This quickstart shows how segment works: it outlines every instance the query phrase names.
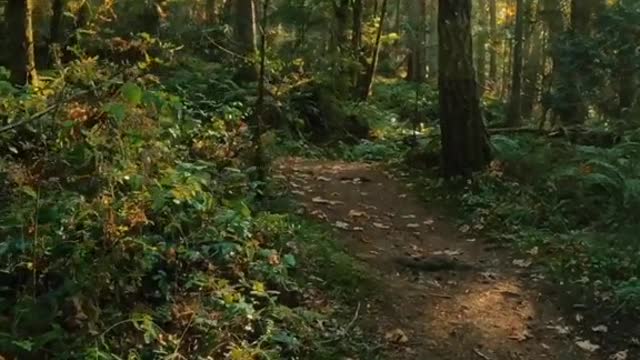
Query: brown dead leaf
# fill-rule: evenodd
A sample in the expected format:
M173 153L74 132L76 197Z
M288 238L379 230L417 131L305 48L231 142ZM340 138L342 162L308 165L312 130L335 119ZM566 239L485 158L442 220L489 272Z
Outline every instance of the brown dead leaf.
M591 343L589 340L583 340L579 341L576 341L575 344L581 349L588 352L594 352L601 348L600 347L600 346L596 344Z
M348 216L351 217L368 217L368 215L366 212L355 210L351 209L353 210L350 210Z
M517 332L516 332L510 336L509 335L509 339L514 340L519 342L523 342L527 340L531 339L534 337L529 330L525 329L525 330Z
M390 229L390 226L381 223L375 222L372 225L376 228L385 230Z
M628 358L628 350L624 350L611 355L609 358L611 360L627 360Z
M513 265L523 268L527 268L531 266L532 265L532 261L530 260L520 259L516 259L512 261Z
M312 202L319 204L332 205L332 206L335 205L344 204L342 201L332 200L325 199L321 197L314 197L313 199L312 197Z
M341 221L337 221L334 223L334 227L335 227L342 230L351 230L351 225L348 223Z
M607 333L608 331L608 327L605 325L599 325L591 328L593 332L602 333Z
M409 340L406 334L400 329L395 329L391 331L390 331L385 334L385 340L392 343L399 344L404 344L408 342Z

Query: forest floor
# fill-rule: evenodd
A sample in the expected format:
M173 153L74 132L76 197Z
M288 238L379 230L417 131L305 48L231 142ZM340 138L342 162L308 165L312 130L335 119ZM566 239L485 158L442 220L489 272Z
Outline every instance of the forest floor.
M470 232L464 226L458 227L445 210L435 204L424 203L412 190L411 186L377 164L291 158L279 162L279 170L287 179L292 193L297 197L307 214L333 226L350 254L361 261L380 286L376 298L362 299L357 315L359 324L376 332L385 349L385 357L391 359L469 360L606 359L611 355L596 351L595 344L576 335L555 298L548 295L544 278L508 250L469 236ZM415 257L448 258L460 268L441 271L421 271L402 264ZM629 354L621 353L619 359L626 359Z

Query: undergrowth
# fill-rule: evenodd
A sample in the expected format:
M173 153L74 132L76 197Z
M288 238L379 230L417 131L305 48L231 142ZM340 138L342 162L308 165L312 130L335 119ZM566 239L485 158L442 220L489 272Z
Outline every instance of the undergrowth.
M41 90L15 89L0 78L0 114L5 124L20 124L1 133L0 182L0 354L21 359L285 359L304 358L331 359L367 351L367 343L357 331L344 328L364 276L324 232L295 217L261 205L251 162L253 149L246 119L251 105L245 90L232 83L230 75L218 68L216 73L163 63L119 67L87 57L53 73Z
M554 278L576 291L575 295L629 310L640 307L640 267L635 260L640 253L640 245L637 241L637 234L640 229L637 219L640 208L640 169L636 160L640 154L640 143L636 142L632 134L628 134L620 143L609 147L581 146L562 140L551 140L537 136L494 136L492 140L496 157L487 171L468 183L445 182L431 178L422 178L428 189L440 189L437 193L441 197L455 198L468 217L465 221L472 230L498 242L511 245L521 250L523 255L546 267Z

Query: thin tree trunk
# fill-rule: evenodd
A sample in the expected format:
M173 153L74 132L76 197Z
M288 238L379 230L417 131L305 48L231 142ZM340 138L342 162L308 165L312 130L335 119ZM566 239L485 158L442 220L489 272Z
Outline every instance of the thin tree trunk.
M352 45L352 50L357 59L360 49L362 41L363 14L364 6L362 0L353 0L353 12L352 37L351 41Z
M520 125L522 118L522 79L523 57L523 44L524 18L523 14L524 6L523 0L516 0L516 7L515 34L514 44L513 57L512 63L513 65L512 78L512 82L509 109L507 117L507 121L510 126L515 126Z
M427 54L428 68L429 78L437 78L438 74L438 4L438 0L429 0L428 8L429 16L429 29L427 43Z
M497 52L500 42L498 38L497 29L497 7L496 0L489 0L490 36L491 41L490 48L489 74L489 78L492 83L497 83L498 70L497 65Z
M5 10L5 14L7 21L7 27L10 32L9 37L9 46L12 57L10 65L11 75L10 79L14 84L23 85L37 85L37 76L35 60L32 18L32 10L33 8L31 0L8 0Z
M421 82L425 80L426 76L426 70L425 57L426 53L425 48L426 33L425 29L426 23L426 5L425 0L409 0L408 8L409 10L410 28L407 33L410 47L410 51L407 74L407 79L416 82Z
M216 0L206 0L206 19L208 24L215 24L218 20L218 1Z
M442 151L444 173L445 177L464 176L469 177L476 171L482 170L490 160L490 150L480 108L473 62L473 51L471 27L471 0L440 0L438 29L439 35L439 93Z
M481 97L484 92L486 81L486 47L488 36L486 6L486 0L478 0L478 5L476 9L476 12L478 20L478 33L476 43L476 66L478 86L478 90Z
M531 35L529 36L530 42L527 60L524 66L523 75L523 93L522 114L523 118L530 118L533 112L534 106L538 98L540 91L540 74L543 70L544 54L544 31L540 26L536 26L536 21L530 28ZM535 18L538 19L540 18L539 14L541 9L541 2L538 2Z
M379 56L381 44L381 39L384 28L384 24L385 20L388 0L383 0L381 6L381 12L378 29L377 31L376 40L372 56L371 64L367 71L365 78L364 83L361 89L362 92L360 98L363 102L367 100L371 93L376 71L378 63Z
M239 53L245 57L243 66L239 69L238 78L243 81L258 81L258 71L256 67L257 39L256 16L254 0L234 0L235 38Z

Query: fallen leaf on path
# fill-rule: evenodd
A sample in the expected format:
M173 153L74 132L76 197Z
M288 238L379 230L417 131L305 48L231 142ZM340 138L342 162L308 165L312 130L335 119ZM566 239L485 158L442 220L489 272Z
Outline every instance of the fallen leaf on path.
M640 346L640 339L636 338L637 337L633 337L630 339L630 343L635 346Z
M534 247L528 251L526 252L529 254L533 256L537 256L539 253L539 249L536 245L536 247Z
M459 231L463 233L466 233L470 231L471 229L472 228L468 225L463 225L459 227Z
M436 251L431 254L436 255L443 255L450 256L450 257L462 255L463 252L459 250L444 250L440 251Z
M351 217L363 217L368 215L365 212L356 210L350 210L348 216Z
M386 340L393 343L400 344L404 344L408 342L409 340L405 333L400 329L395 329L391 331L390 331L385 334L385 340Z
M527 268L531 266L532 262L531 260L517 259L516 259L512 261L513 265L523 268Z
M355 231L362 231L365 229L361 227L353 227L352 230Z
M623 350L625 351L621 351L614 354L609 357L610 360L627 360L628 356L628 350Z
M325 199L321 197L314 197L313 199L312 197L312 202L319 204L335 205L344 204L342 201L331 200Z
M581 341L576 341L576 345L581 349L588 352L593 352L597 351L600 347L599 345L591 343L589 340L583 340Z
M408 195L406 194L400 194L398 197L402 199L407 198Z
M525 329L523 331L515 333L510 336L509 335L509 339L514 340L520 342L522 342L530 339L534 337L533 336L530 332L530 331Z
M576 314L575 317L576 322L582 322L584 318L581 314Z
M608 327L605 325L599 325L591 328L593 332L602 333L607 333L608 331Z
M414 219L417 217L414 215L410 214L408 215L403 215L402 218L405 219Z
M469 238L471 239L466 239L466 242L473 243L477 241L477 239L475 238Z
M547 329L555 330L559 335L566 335L570 333L571 332L571 328L567 326L556 325L554 326L547 326Z
M319 176L315 179L317 180L325 182L330 182L331 180L332 179L327 177L321 176Z
M541 344L542 348L546 349L544 350L549 350L551 349L549 345L542 343Z
M380 229L387 230L385 229L390 229L390 226L381 223L375 222L372 225L377 228Z
M350 230L351 228L350 224L345 222L340 221L336 221L334 224L334 228L335 227L342 230Z
M421 225L414 223L409 223L411 224L407 224L406 227L409 228L413 228L413 229L421 227L419 226Z
M430 226L434 224L436 222L432 219L428 219L424 221L423 224Z
M323 211L319 210L315 210L311 212L311 215L316 217L322 220L328 220L328 216Z

